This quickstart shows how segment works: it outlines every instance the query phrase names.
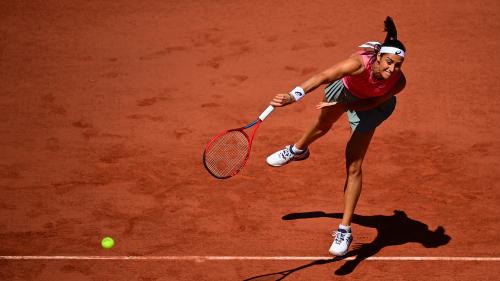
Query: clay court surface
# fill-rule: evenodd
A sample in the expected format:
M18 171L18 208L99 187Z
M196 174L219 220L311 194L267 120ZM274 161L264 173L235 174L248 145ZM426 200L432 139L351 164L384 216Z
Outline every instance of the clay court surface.
M451 1L341 1L3 1L0 5L0 189L0 280L472 280L498 280L500 273L500 171L498 163L500 159L500 79L500 4L496 1L460 1ZM264 162L266 155L296 140L318 115L314 105L323 98L320 88L295 105L274 111L259 129L248 165L237 177L223 181L212 178L204 169L201 158L205 143L220 130L241 126L259 116L276 93L287 92L307 78L353 53L362 42L384 39L383 21L388 14L394 18L402 41L407 45L408 56L403 67L408 83L391 118L377 130L364 163L364 186L353 223L354 243L347 259L328 259L328 250L343 207L344 149L350 132L345 116L335 125L330 133L312 146L310 159L273 169ZM101 249L100 240L105 236L112 236L117 244L110 250Z

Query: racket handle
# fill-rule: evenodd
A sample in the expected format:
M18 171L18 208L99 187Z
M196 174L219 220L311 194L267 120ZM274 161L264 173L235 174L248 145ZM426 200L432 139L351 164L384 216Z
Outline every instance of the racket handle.
M270 113L274 110L274 106L270 105L271 106L268 106L264 112L259 116L259 119L262 121L264 121Z

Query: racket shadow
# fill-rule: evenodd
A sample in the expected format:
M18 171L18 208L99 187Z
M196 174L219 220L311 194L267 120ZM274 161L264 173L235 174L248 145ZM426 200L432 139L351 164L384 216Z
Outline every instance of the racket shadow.
M352 273L360 263L370 257L375 255L385 247L402 245L408 243L418 243L427 248L434 248L442 246L448 243L451 239L450 235L445 234L445 230L441 225L434 230L430 230L427 224L413 219L409 218L405 212L400 210L395 210L393 214L389 216L381 215L368 216L358 215L353 215L353 223L363 226L373 228L377 230L377 234L374 240L368 243L355 244L347 255L326 260L317 260L301 266L279 272L261 275L249 278L244 280L282 280L292 273L312 266L326 264L341 261L350 258L335 271L335 275L346 275ZM293 213L283 216L282 220L290 220L320 218L326 218L324 217L339 219L342 217L342 213L327 213L319 211L313 212ZM257 279L274 276L278 279Z
M276 281L285 279L287 276L295 272L312 266L326 264L342 260L346 258L348 256L343 256L345 257L337 257L330 259L321 260L317 260L301 266L294 268L278 272L265 274L248 278L243 280L244 281Z

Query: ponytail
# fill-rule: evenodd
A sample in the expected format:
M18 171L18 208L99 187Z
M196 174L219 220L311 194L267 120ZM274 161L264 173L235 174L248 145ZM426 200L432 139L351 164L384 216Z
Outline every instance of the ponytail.
M395 24L393 20L389 15L384 22L384 32L387 32L387 34L383 44L382 43L382 47L386 46L389 47L393 47L398 48L404 51L406 51L406 49L402 42L397 39L397 30Z
M387 43L392 40L397 40L397 30L393 20L389 15L384 22L384 32L387 32L386 39L385 37L384 43Z
M382 44L378 42L374 41L370 41L363 44L358 47L369 49L372 54L373 54L370 59L370 63L373 63L376 59L377 55L386 53L395 54L400 56L405 57L406 48L402 42L397 39L397 30L394 21L389 15L384 22L384 32L387 32L386 38Z

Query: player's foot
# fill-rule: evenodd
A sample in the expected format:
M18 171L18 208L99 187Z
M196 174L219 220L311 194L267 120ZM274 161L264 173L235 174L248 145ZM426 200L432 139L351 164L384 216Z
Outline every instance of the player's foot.
M329 250L330 254L334 255L335 256L342 256L346 254L351 243L353 239L352 232L344 229L338 229L337 231L333 233L334 240Z
M292 149L292 145L286 145L285 148L274 153L267 157L266 162L270 165L275 167L279 167L287 164L292 161L297 161L304 160L308 158L310 154L309 149L307 149L304 151L300 153L294 153Z

